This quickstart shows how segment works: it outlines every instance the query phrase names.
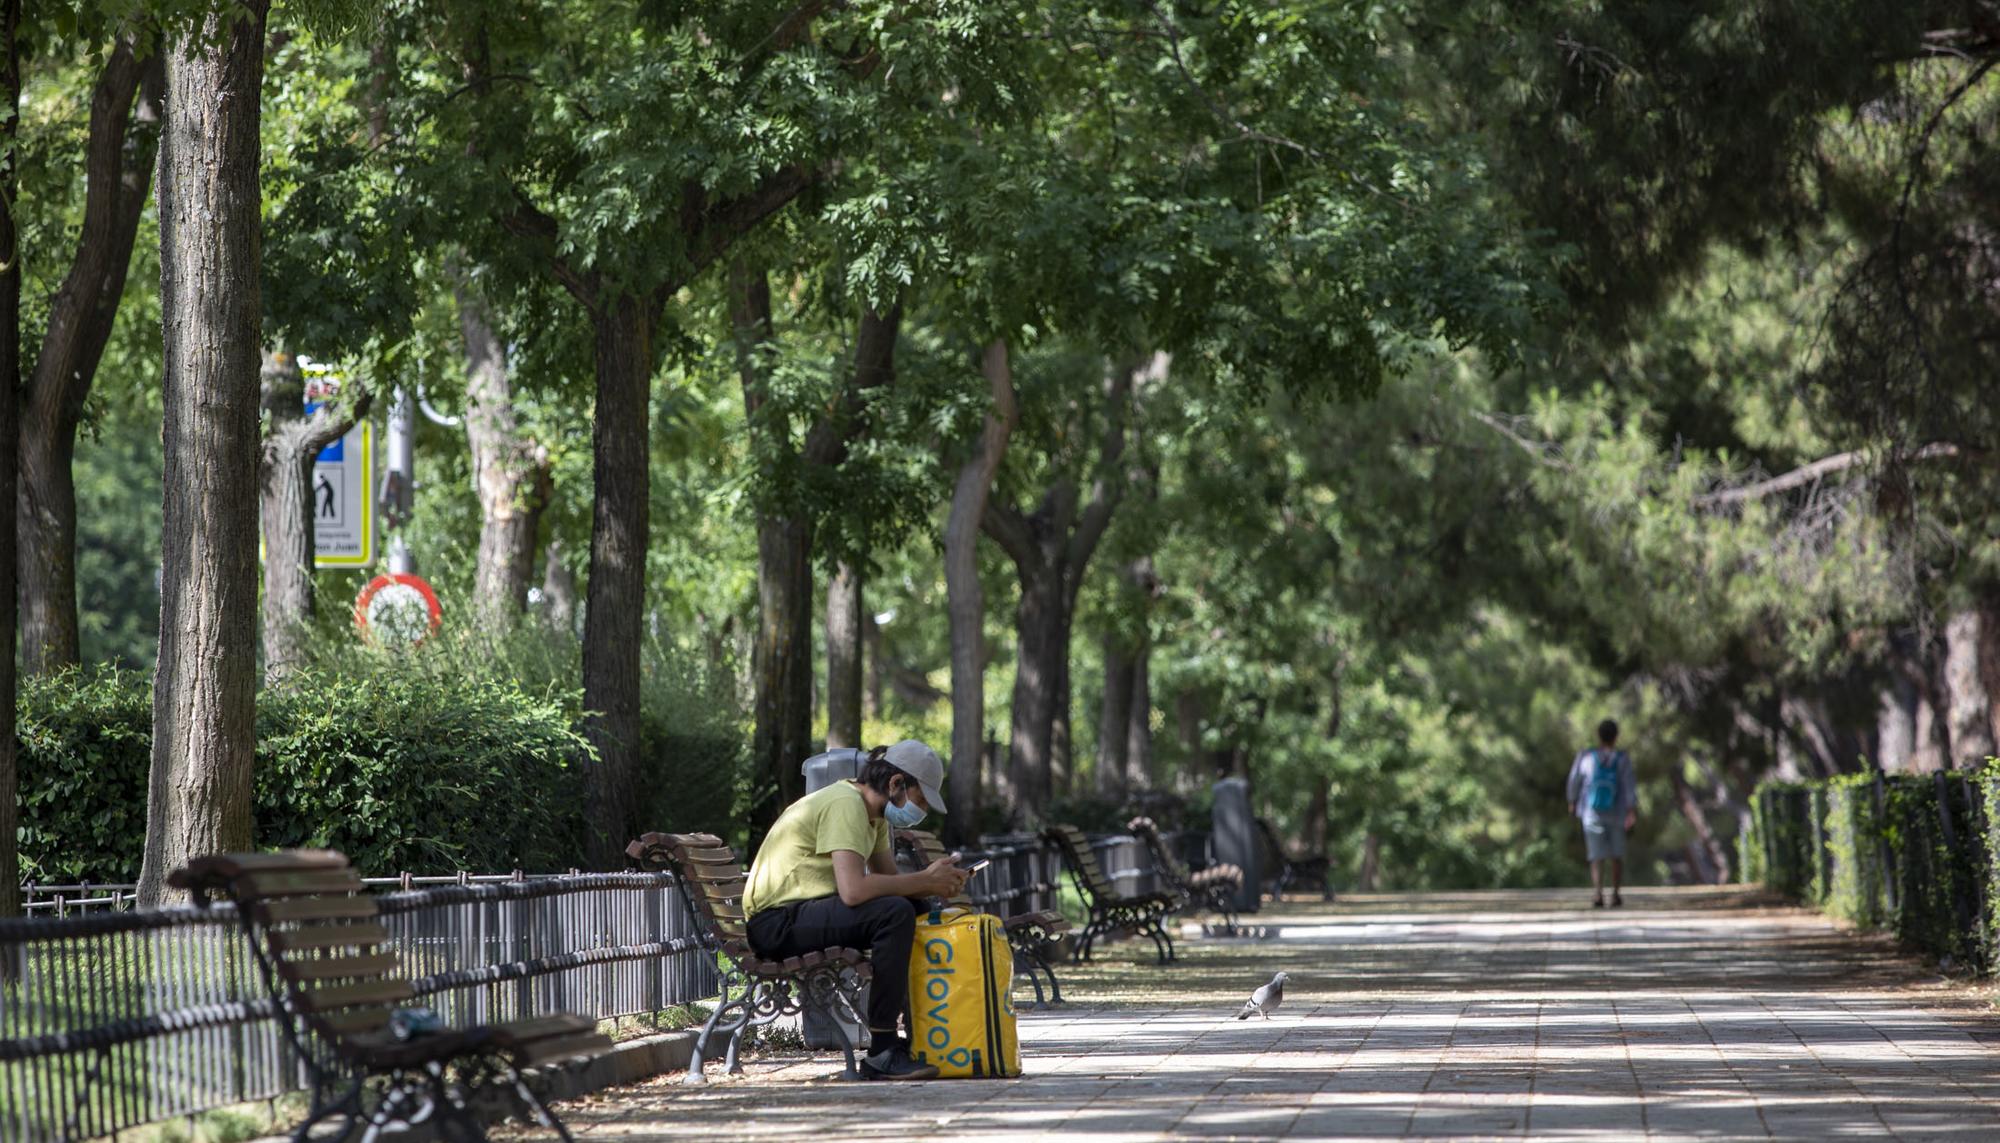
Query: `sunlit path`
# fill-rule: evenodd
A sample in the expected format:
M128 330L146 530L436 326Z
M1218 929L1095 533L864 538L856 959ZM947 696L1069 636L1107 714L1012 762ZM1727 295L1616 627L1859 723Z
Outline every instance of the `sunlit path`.
M829 1059L796 1056L753 1059L746 1075L702 1089L681 1087L675 1075L573 1105L570 1123L585 1140L824 1138L1262 1138L1531 1137L1541 1139L1824 1138L2000 1139L2000 1019L1942 1007L1938 993L1911 987L1917 970L1878 941L1845 933L1807 912L1757 907L1748 893L1640 890L1623 910L1576 909L1584 894L1508 893L1378 897L1265 912L1266 940L1190 941L1185 964L1165 969L1122 957L1068 974L1079 1002L1056 1012L1022 1014L1027 1076L1013 1082L838 1084ZM1285 1005L1271 1021L1232 1019L1245 994L1278 967L1292 974Z

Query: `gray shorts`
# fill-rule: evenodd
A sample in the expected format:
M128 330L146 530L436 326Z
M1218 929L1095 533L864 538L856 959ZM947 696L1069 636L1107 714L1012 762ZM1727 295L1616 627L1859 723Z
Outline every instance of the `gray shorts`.
M1595 862L1608 859L1623 859L1626 851L1626 834L1623 817L1618 815L1602 816L1592 813L1583 816L1583 820L1588 861Z

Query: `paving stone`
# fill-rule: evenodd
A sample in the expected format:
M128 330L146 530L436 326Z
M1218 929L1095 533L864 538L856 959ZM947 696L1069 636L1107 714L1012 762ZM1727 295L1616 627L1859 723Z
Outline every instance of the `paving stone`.
M2000 1138L2000 1057L1983 1043L2000 1042L2000 1022L1935 1011L1902 985L1918 972L1876 940L1853 936L1802 910L1772 908L1746 891L1633 890L1619 913L1589 911L1586 894L1521 892L1358 897L1331 904L1290 904L1258 920L1280 934L1272 939L1189 939L1182 963L1161 969L1129 946L1114 946L1097 964L1063 969L1068 1005L1021 1015L1026 1075L1018 1080L896 1085L832 1083L839 1066L827 1056L757 1055L745 1074L697 1090L665 1078L614 1090L562 1108L580 1143L650 1143L672 1139L1154 1140L1189 1137L1314 1140L1415 1138L1593 1140L1904 1138L1966 1143ZM1292 974L1285 1005L1271 1021L1232 1019L1246 992L1279 967ZM509 1128L499 1138L525 1141L541 1133Z

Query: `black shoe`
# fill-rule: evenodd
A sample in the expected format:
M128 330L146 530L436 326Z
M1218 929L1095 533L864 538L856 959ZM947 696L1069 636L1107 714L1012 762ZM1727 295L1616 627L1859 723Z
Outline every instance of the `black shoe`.
M1604 908L1605 903L1601 896L1592 900L1592 908Z
M1622 897L1619 893L1614 893L1610 903L1614 907L1622 907L1623 903Z
M871 1080L924 1080L937 1078L940 1070L932 1065L919 1063L912 1059L905 1047L899 1045L891 1049L864 1057L860 1065L863 1076Z

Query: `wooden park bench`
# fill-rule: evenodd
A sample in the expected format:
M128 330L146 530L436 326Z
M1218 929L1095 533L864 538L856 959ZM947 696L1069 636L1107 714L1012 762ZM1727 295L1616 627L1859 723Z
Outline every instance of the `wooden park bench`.
M864 950L837 947L777 960L762 958L750 948L742 902L746 876L733 850L716 835L648 833L627 845L627 857L636 869L673 872L702 945L725 960L718 1004L699 1034L686 1083L705 1083L704 1056L717 1033L727 1036L725 1072L740 1073L739 1045L745 1028L770 1024L781 1016L809 1010L822 1014L845 1054L845 1079L861 1079L854 1048L843 1022L862 1024L860 989L873 972Z
M416 998L412 983L399 975L400 956L380 950L389 938L376 904L342 854L322 849L204 856L169 874L169 884L190 891L199 904L220 897L233 902L282 1033L310 1078L310 1108L293 1138L303 1142L316 1126L339 1117L346 1123L337 1138L371 1138L387 1127L432 1122L444 1139L482 1139L486 1133L468 1098L482 1088L505 1082L540 1122L568 1140L568 1130L523 1079L523 1068L606 1052L612 1045L589 1017L567 1013L399 1036L392 1025L394 1008Z
M1146 846L1152 857L1156 870L1169 887L1185 896L1191 904L1222 918L1221 932L1234 936L1240 928L1235 901L1243 883L1243 873L1240 867L1227 863L1215 864L1193 872L1174 855L1152 819L1142 816L1131 819L1127 829Z
M1023 967L1035 990L1037 1006L1063 1003L1060 985L1049 959L1049 952L1073 926L1059 911L1043 910L1002 917L1002 923L1010 945L1018 956L1017 967ZM928 831L907 829L894 831L899 851L906 852L913 869L923 869L948 854L940 839ZM944 904L979 908L962 892ZM1050 990L1045 994L1042 985L1044 975Z
M1313 885L1318 889L1323 900L1330 901L1335 897L1329 883L1329 862L1324 854L1303 858L1293 858L1272 826L1265 818L1254 819L1269 862L1266 867L1268 874L1265 880L1273 900L1282 900L1284 893L1295 885Z
M1090 960L1098 937L1127 931L1152 938L1162 964L1177 960L1170 934L1165 927L1165 920L1183 904L1177 893L1123 894L1104 872L1083 832L1072 826L1058 824L1043 830L1043 837L1056 847L1072 877L1090 916L1076 943L1073 959Z

